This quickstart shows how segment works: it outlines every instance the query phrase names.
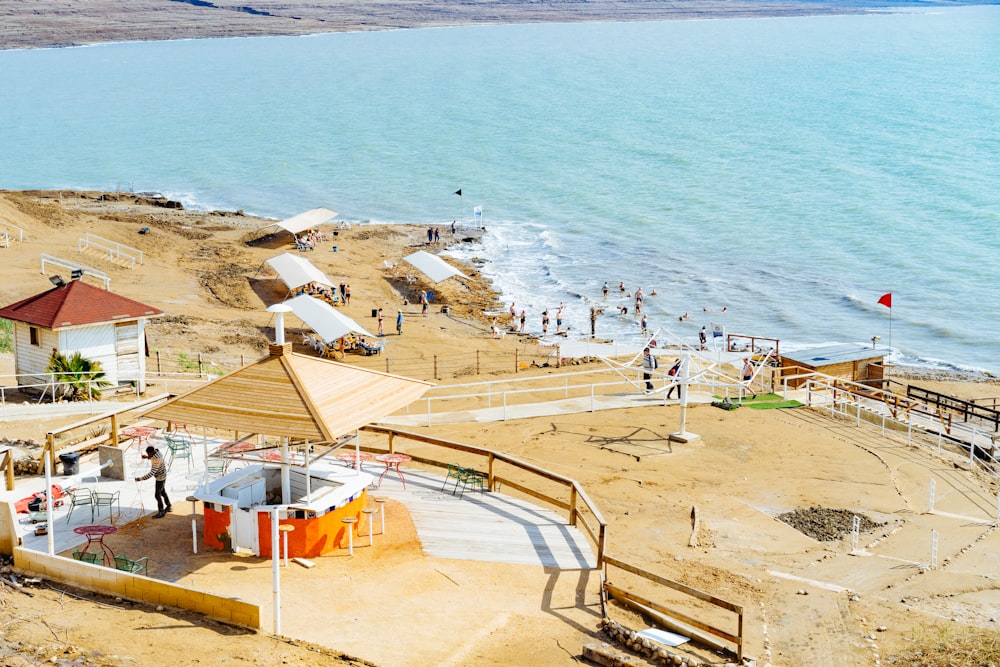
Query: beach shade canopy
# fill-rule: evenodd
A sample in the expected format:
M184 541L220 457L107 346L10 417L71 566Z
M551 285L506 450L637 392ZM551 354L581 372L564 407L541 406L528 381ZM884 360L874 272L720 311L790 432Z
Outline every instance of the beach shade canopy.
M308 229L316 227L328 221L338 214L334 211L324 208L317 208L299 214L276 223L271 223L260 228L261 229L276 226L286 230L294 235Z
M270 346L270 355L146 411L143 416L154 419L248 434L259 434L303 439L309 442L333 441L396 411L422 396L433 385L425 382L291 352L291 343Z
M460 271L437 256L424 251L419 251L403 258L403 260L409 263L426 276L431 282L437 283L454 276L467 277Z
M339 339L352 332L375 339L375 335L369 332L351 318L340 313L328 303L309 295L300 295L284 302L296 316L314 330L323 341L330 343Z
M308 260L303 257L288 253L284 253L265 261L278 275L288 288L292 290L312 282L316 282L333 288L333 284L326 275Z

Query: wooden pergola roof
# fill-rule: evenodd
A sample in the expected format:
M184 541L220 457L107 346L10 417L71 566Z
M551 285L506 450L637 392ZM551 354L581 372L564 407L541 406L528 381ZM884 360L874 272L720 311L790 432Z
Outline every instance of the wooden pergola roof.
M144 413L149 418L238 432L297 438L312 442L329 441L379 419L414 401L433 385L426 382L357 367L291 352L291 344L271 345L269 356L168 401Z

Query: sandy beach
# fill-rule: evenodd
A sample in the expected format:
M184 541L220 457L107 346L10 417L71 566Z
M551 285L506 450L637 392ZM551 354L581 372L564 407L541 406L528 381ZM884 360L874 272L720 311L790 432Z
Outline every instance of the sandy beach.
M762 665L868 665L944 633L960 635L972 628L995 629L1000 598L995 527L996 483L963 470L961 454L906 446L906 442L811 409L721 411L704 404L689 409L686 428L702 438L686 445L667 438L678 426L678 406L653 406L486 423L460 423L422 428L428 435L498 449L580 481L609 521L609 553L745 606L748 653ZM122 193L48 192L0 192L0 219L24 229L24 240L0 251L0 303L6 304L48 289L48 272L38 270L41 253L73 260L107 271L113 291L164 310L149 326L150 363L181 366L194 360L217 372L261 356L275 329L266 306L280 301L288 290L260 268L265 259L294 248L288 235L256 240L265 221L233 212L188 212L159 200ZM472 279L435 285L436 301L425 318L415 297L425 286L399 259L426 244L424 227L356 226L340 229L306 255L335 282L350 282L353 301L342 312L373 328L372 310L404 311L404 334L387 325L387 353L376 357L349 355L345 361L445 384L511 377L516 370L547 375L561 370L529 368L528 357L542 352L532 340L511 334L494 339L486 312L505 309L472 264L461 267ZM86 660L73 664L112 665L138 660L142 664L334 664L338 640L316 641L322 648L260 635L239 634L189 616L75 600L45 588L31 598L4 589L0 617L20 654ZM516 603L461 652L466 664L571 664L585 643L604 641L592 612L593 600L582 600L562 615ZM850 536L818 541L776 518L782 513L821 508L864 514L876 526L861 537L878 554L867 559L848 555ZM88 232L144 250L144 263L132 270L78 252L78 240ZM967 399L1000 395L998 384L955 377L920 378L918 385ZM26 420L0 424L2 437L40 442L57 423ZM414 582L435 566L411 535L397 554ZM923 568L931 528L940 532L944 567L931 571ZM141 651L121 628L157 628L157 651ZM924 513L929 478L938 479L939 506L962 520ZM367 653L363 641L347 652L378 664L407 664L389 654ZM462 572L482 577L511 568L461 562ZM698 546L690 546L692 508L697 506L702 526ZM303 353L302 324L289 317L289 337ZM428 636L400 637L398 649L417 651ZM0 375L14 372L10 354L0 360ZM442 228L442 246L464 240ZM525 569L525 583L542 574L538 568ZM404 517L394 532L411 530Z

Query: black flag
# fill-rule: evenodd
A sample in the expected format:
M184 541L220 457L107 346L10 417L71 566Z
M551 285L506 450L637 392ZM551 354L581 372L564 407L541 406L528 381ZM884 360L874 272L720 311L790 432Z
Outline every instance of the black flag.
M452 193L461 197L462 195L462 190L460 189Z

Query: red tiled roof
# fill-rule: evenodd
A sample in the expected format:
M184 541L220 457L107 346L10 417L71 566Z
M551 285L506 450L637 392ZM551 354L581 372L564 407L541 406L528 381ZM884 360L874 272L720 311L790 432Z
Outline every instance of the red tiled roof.
M11 320L51 329L113 321L128 320L161 315L163 311L77 280L67 283L0 309L0 317Z

